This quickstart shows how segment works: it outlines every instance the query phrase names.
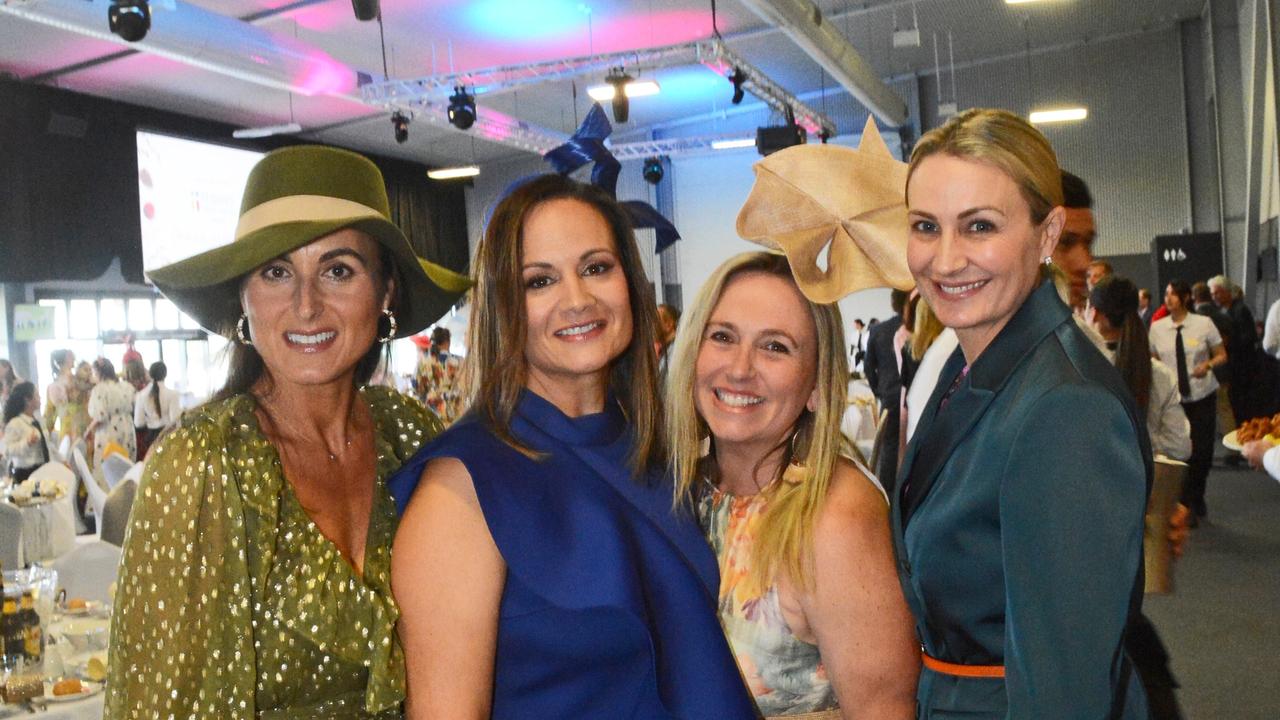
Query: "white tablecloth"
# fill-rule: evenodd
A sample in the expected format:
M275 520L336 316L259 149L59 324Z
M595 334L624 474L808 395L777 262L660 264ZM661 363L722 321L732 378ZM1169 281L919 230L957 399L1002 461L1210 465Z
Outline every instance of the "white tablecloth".
M20 718L30 718L34 720L101 720L104 713L104 691L83 700L57 704L49 704L45 710L31 715L21 715Z
M22 536L23 562L27 564L52 560L70 551L75 546L75 516L73 499L69 494L58 499L33 505L19 506L22 518Z

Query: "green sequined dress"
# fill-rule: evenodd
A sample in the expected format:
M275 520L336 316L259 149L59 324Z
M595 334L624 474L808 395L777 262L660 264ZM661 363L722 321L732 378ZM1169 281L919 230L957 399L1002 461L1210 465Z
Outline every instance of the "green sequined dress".
M360 391L374 418L377 479L361 577L307 516L286 479L276 450L258 427L253 397L245 395L210 404L184 418L183 425L157 446L145 470L126 536L112 622L106 718L398 718L404 694L404 661L394 630L399 614L390 587L390 559L397 514L384 480L442 428L439 420L417 401L385 388L369 387Z

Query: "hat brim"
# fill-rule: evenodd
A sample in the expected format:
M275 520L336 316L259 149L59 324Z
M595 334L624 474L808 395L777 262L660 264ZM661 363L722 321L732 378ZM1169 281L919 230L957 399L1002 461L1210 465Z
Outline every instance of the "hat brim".
M340 230L353 229L366 233L390 252L399 272L400 285L396 304L397 338L408 337L421 331L443 316L471 285L466 276L417 257L400 228L385 219L367 217L281 223L260 229L234 242L149 272L148 276L166 297L206 329L231 337L242 309L239 296L241 278L265 263Z

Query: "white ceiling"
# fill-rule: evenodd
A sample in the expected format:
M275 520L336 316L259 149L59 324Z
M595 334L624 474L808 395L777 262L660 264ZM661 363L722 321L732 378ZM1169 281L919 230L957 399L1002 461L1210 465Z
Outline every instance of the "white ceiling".
M144 52L109 60L128 46L0 14L0 71L81 92L243 126L289 122L290 114L307 130L305 138L433 164L485 161L516 155L520 152L447 127L413 124L408 143L396 145L386 113L351 98L291 94ZM681 43L711 37L711 0L382 0L389 75L397 80L442 73L458 71ZM933 35L938 33L944 66L949 32L957 64L1156 29L1199 14L1204 0L1050 0L1011 7L1002 0L820 0L818 5L876 71L886 78L933 72ZM236 19L273 10L277 13L254 24L261 29L319 48L348 66L382 77L378 23L356 22L349 0L188 0L203 9ZM729 47L796 95L820 90L841 92L786 35L765 24L739 0L719 0L716 22ZM731 89L723 79L699 66L651 71L665 88L661 95L632 101L631 121L614 132L635 139L648 126L728 109ZM578 101L568 80L478 100L481 115L489 107L560 132L571 132L590 104L582 86L601 80L587 77L577 82ZM895 28L912 27L914 6L924 41L920 48L895 49L890 42ZM165 0L153 0L154 25L166 22ZM0 4L28 5L86 0L0 0ZM832 116L842 133L856 131L852 117Z

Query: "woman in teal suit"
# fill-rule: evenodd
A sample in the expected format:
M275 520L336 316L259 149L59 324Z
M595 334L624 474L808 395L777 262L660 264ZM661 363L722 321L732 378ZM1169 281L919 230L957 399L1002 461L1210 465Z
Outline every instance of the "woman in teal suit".
M922 642L925 665L917 692L921 718L1147 718L1146 701L1123 650L1126 619L1138 610L1142 596L1142 529L1152 453L1137 410L1118 373L1081 333L1039 266L1048 262L1064 223L1059 167L1050 144L1024 120L1004 111L970 110L923 137L912 154L907 186L909 221L908 263L923 296L943 323L956 331L961 347L948 361L901 467L892 518L900 578Z

